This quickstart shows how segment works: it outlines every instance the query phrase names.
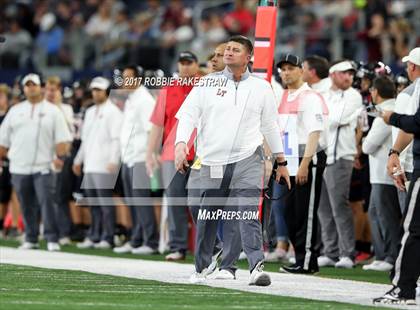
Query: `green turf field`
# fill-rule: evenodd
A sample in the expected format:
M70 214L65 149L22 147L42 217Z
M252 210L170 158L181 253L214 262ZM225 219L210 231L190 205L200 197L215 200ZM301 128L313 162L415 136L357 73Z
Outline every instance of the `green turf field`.
M357 267L349 270L330 268L321 268L320 272L317 276L323 277L361 281L384 284L389 284L390 282L387 272L366 271L362 270L361 266ZM62 247L63 252L84 254L89 255L95 255L113 257L117 257L135 259L142 259L160 261L164 261L164 255L155 255L137 256L130 254L118 254L114 253L110 250L104 250L88 249L82 250L73 245ZM280 263L265 263L265 271L278 272L280 265ZM4 246L17 247L20 242L0 239L0 246ZM238 268L247 269L248 265L246 261L239 261ZM190 254L183 263L193 263L193 258ZM41 242L41 248L47 249L45 242Z
M197 285L185 285L161 283L161 282L95 274L84 272L46 269L12 265L0 264L0 309L5 310L37 309L41 310L56 309L64 310L71 309L116 309L120 310L131 309L198 309L202 310L211 309L294 309L357 309L374 308L341 303L325 302L287 297L266 295Z

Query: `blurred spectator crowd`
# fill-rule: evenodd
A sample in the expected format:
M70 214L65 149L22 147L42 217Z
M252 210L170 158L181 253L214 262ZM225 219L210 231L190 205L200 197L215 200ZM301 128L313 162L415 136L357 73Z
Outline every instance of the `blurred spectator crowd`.
M257 0L223 0L209 1L179 0L149 0L145 1L95 0L82 1L54 0L20 1L0 0L0 32L7 40L0 46L0 68L40 70L53 67L68 68L74 70L94 69L99 71L110 70L114 67L134 63L141 65L146 69L163 69L166 74L174 70L176 64L175 57L180 51L188 49L196 53L200 61L205 62L207 56L217 44L227 39L229 35L240 34L253 37ZM318 54L330 60L344 58L368 61L385 61L396 73L404 68L399 60L413 47L419 45L420 21L420 3L415 0L336 0L281 0L280 4L276 52L281 53L291 52L303 56Z

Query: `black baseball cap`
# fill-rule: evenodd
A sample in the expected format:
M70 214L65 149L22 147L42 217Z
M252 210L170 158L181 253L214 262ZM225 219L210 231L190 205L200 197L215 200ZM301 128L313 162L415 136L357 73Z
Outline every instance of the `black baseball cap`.
M184 51L180 53L178 57L178 62L183 61L198 62L198 60L197 56L193 53L189 51Z
M291 64L291 65L302 68L302 63L303 65L301 58L295 55L289 53L282 56L276 66L279 68L285 63Z

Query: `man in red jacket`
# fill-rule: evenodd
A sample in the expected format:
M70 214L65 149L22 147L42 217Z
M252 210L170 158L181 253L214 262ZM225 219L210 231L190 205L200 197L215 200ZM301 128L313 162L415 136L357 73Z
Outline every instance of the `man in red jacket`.
M181 174L175 170L174 161L174 150L177 121L175 116L185 99L193 87L193 83L183 83L188 79L194 77L198 77L199 67L197 57L192 53L188 51L180 53L178 60L179 81L169 86L163 88L160 93L154 110L151 117L152 127L149 138L146 160L146 165L149 175L153 174L159 162L162 164L162 173L163 183L167 198L168 208L169 234L169 240L170 254L166 255L166 260L172 261L185 259L185 254L187 249L188 237L188 220L187 193L187 183L189 174ZM194 158L194 150L191 149L187 159L192 162ZM190 143L193 144L193 136ZM185 199L185 203L181 202Z

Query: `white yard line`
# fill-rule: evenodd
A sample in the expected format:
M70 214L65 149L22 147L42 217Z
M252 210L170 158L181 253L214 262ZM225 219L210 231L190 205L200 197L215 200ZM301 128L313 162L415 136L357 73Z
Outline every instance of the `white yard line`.
M6 247L0 247L0 264L13 264L45 268L83 271L101 274L160 281L170 283L189 284L188 279L194 269L193 265L135 259L127 259L57 252L53 253L41 250L22 250ZM245 270L237 270L237 280L208 280L204 285L264 294L286 296L326 301L332 301L364 305L372 305L372 298L380 296L391 287L390 286L356 281L331 279L312 276L283 274L270 272L272 283L269 287L257 287L248 285L249 272ZM409 307L395 307L397 308L420 309L419 305Z

